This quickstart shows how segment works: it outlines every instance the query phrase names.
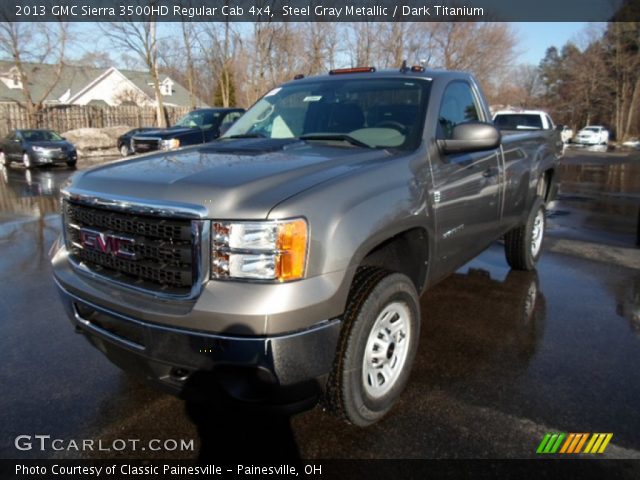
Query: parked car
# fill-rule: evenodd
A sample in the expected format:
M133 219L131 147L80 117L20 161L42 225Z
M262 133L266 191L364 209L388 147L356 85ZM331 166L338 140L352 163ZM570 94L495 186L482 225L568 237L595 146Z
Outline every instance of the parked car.
M495 113L493 119L495 126L501 130L550 130L555 128L555 127L550 117L546 112L538 110L503 110Z
M145 153L157 150L171 150L181 147L209 142L219 137L221 133L238 119L244 113L244 109L234 108L211 108L207 109L198 109L191 112L182 118L173 126L166 129L157 129L134 135L130 146L135 153Z
M55 132L50 130L40 129L14 130L0 142L0 163L7 167L14 162L21 162L25 168L31 168L37 166L65 163L68 167L75 167L77 162L77 152L75 146Z
M132 146L132 137L137 134L157 130L157 128L151 127L146 127L142 128L136 128L129 131L118 137L117 142L117 147L121 155L121 156L125 157L134 153Z
M609 140L609 131L605 127L601 126L586 126L578 132L575 139L575 143L582 145L607 145Z
M80 172L63 191L63 235L51 249L54 278L73 326L114 363L185 396L202 385L248 402L296 403L320 397L329 411L354 424L365 427L381 419L394 405L407 383L420 338L420 294L503 237L507 263L516 270L533 270L543 250L546 202L551 199L561 144L558 131L538 129L502 135L494 125L480 86L471 74L415 67L384 71L367 68L335 70L328 75L293 80L268 92L217 141L178 150L171 155L153 154Z

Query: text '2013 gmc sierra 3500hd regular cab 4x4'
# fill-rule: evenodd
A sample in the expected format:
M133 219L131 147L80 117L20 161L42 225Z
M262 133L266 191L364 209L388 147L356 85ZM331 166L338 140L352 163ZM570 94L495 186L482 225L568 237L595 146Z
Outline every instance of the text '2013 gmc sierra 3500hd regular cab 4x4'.
M269 91L216 142L112 163L77 173L63 192L63 233L52 253L53 273L73 325L113 362L184 395L194 385L217 385L216 390L239 400L283 404L319 398L329 410L355 425L366 426L380 419L394 404L407 382L420 335L419 295L504 236L507 262L515 269L533 269L541 251L545 222L545 209L559 153L557 131L516 132L503 137L493 125L487 104L474 78L466 73L406 68L377 72L372 68L336 70L325 76L299 78Z

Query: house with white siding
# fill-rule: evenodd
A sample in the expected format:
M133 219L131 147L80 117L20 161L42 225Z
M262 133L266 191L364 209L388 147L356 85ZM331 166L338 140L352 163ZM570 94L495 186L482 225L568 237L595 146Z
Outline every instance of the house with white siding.
M123 70L113 67L105 69L64 65L59 80L50 91L44 103L48 105L97 105L114 106L125 105L154 106L156 102L152 78L149 73L129 70ZM24 100L23 92L24 88L17 68L13 62L0 60L0 103L16 103ZM26 70L31 95L34 100L39 100L55 81L57 67L53 65L28 63L23 65ZM161 75L160 89L165 106L175 106L190 107L189 91L167 75ZM196 99L196 106L206 106L201 100Z

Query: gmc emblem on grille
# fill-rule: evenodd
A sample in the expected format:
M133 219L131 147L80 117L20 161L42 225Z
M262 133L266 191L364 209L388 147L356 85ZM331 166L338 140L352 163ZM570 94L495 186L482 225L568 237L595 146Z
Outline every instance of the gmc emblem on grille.
M135 244L134 238L99 231L85 228L80 228L80 242L82 247L129 260L135 260L137 256L133 248Z

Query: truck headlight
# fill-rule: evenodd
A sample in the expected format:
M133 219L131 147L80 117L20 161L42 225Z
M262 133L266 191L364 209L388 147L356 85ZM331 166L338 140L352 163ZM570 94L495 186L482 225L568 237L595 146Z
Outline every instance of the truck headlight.
M212 222L212 254L211 277L217 279L245 279L268 280L284 282L303 278L305 271L308 240L308 225L303 218L282 221Z
M180 140L178 139L169 139L167 140L161 140L161 148L164 150L170 150L175 149L180 147Z

